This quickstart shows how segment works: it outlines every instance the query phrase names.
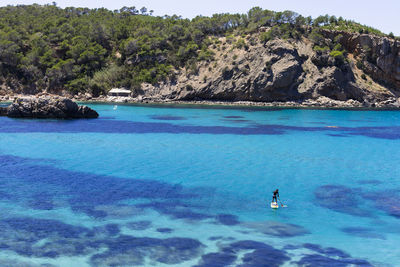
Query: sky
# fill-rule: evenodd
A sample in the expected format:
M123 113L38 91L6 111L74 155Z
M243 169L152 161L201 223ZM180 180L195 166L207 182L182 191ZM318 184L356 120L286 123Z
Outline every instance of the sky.
M70 1L62 0L56 0L57 6L64 7L70 6L96 8L104 7L111 10L119 9L124 6L134 6L139 9L144 6L149 10L154 10L153 15L157 16L170 15L180 15L185 18L192 18L198 15L209 16L216 13L245 13L251 8L257 6L266 9L277 11L292 10L304 16L310 16L314 17L327 14L352 20L378 29L386 33L393 32L396 36L400 36L400 0L382 0L378 1L374 0L305 0L194 0L137 0L133 1L121 0L106 1L94 0L74 0ZM49 4L53 1L32 0L0 0L0 6L37 3L40 4Z

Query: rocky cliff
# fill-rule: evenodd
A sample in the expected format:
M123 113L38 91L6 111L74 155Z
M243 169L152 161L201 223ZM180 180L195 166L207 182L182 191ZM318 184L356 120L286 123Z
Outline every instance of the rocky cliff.
M230 41L226 38L218 38L219 45L214 44L209 47L215 54L214 61L200 63L195 70L184 68L175 71L175 79L158 85L145 84L134 92L137 99L141 100L145 99L158 101L173 100L249 101L262 102L281 102L294 101L299 103L314 101L319 102L322 107L331 100L338 103L351 101L351 106L370 107L376 106L387 107L398 107L400 103L397 99L400 95L400 42L386 37L380 37L372 35L325 30L321 32L327 43L335 41L343 46L345 58L336 57L328 50L315 50L316 43L308 39L296 40L289 40L275 39L263 44L254 40L258 36L247 36L245 46L241 48L235 46L235 41Z
M323 31L324 36L327 38L333 38L340 36L338 40L340 43L362 63L362 69L366 74L370 75L373 79L386 85L400 90L400 41L384 37L373 36L375 35L351 33L340 31Z

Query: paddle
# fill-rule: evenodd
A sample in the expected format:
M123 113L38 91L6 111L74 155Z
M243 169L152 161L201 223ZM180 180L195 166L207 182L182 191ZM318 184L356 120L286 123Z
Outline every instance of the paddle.
M281 205L281 207L287 207L287 205L284 205L281 201L279 197L278 198L278 199Z

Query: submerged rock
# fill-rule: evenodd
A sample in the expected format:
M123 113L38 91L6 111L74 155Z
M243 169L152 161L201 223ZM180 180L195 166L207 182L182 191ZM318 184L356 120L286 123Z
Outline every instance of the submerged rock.
M0 115L5 115L9 117L18 118L54 118L61 119L84 118L98 118L98 113L94 110L86 106L79 106L74 102L68 98L58 97L25 97L21 98L16 98L13 103L5 109L0 110Z
M247 222L240 224L243 226L247 228L253 229L267 235L284 238L289 237L300 236L309 234L310 232L306 229L301 226L293 224L290 224L272 221L267 221L265 222Z
M367 210L362 208L360 200L357 196L360 192L356 189L350 188L340 185L324 185L317 188L314 193L316 199L316 203L322 207L327 208L334 211L352 215L354 216L369 217L373 215Z

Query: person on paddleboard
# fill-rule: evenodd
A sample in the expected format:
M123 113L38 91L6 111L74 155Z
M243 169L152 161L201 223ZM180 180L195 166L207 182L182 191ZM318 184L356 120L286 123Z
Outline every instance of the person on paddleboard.
M279 198L279 191L277 188L273 193L272 202L277 202L277 198Z

